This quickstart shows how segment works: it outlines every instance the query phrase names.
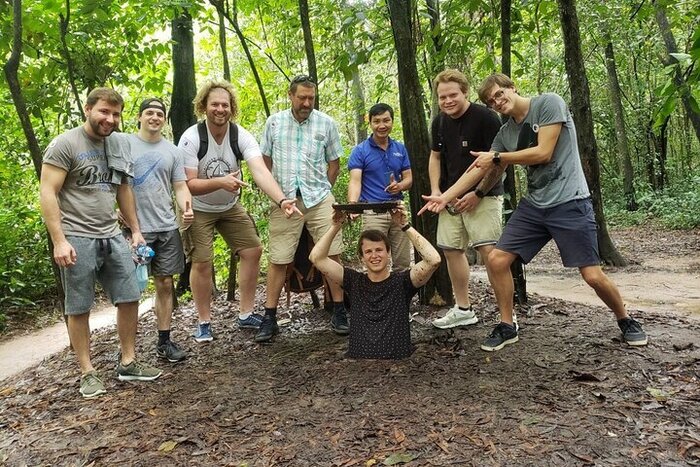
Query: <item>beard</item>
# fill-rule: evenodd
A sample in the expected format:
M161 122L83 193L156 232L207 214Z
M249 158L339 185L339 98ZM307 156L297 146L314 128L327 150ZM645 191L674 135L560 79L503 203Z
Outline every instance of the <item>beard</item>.
M94 134L101 137L105 137L108 136L117 129L117 125L113 124L108 130L96 120L91 117L87 120Z

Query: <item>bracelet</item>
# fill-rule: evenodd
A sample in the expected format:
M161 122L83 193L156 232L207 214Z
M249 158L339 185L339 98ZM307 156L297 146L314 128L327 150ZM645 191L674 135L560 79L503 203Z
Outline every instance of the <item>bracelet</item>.
M288 198L283 198L278 202L277 203L278 207L281 208L282 204L284 201L288 201Z
M413 226L409 223L407 223L407 224L401 227L401 231L405 232Z

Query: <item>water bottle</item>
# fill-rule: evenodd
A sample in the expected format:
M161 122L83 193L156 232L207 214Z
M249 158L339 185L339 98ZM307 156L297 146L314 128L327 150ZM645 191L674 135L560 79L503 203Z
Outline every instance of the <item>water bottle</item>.
M137 246L133 253L133 258L136 264L135 274L140 291L143 292L148 284L148 265L155 253L148 245L142 244Z

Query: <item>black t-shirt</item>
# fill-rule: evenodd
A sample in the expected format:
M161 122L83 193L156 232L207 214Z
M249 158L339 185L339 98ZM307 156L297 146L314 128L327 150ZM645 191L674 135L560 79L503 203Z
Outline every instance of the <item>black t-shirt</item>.
M397 359L409 357L415 349L411 343L409 313L411 299L419 290L413 286L410 277L410 270L393 273L382 282L372 282L367 275L348 268L344 268L343 288L350 300L350 330L347 357L352 358L387 359Z
M480 104L470 103L466 112L458 118L454 119L440 112L433 120L431 127L432 135L432 150L441 152L441 168L440 189L444 192L455 183L475 160L469 151L489 151L494 138L501 127L501 123L496 113ZM492 196L504 194L502 182L500 181L486 194Z

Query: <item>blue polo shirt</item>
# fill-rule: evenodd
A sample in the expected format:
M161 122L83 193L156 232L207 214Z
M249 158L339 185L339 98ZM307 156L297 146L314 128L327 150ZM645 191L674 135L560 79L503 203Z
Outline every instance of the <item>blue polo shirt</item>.
M390 138L386 151L376 144L371 136L353 148L348 163L348 170L358 169L362 170L362 186L359 201L370 202L379 202L403 199L403 193L392 195L385 191L389 178L389 172L393 173L394 178L397 182L401 180L401 175L403 171L411 168L407 151L403 144Z

